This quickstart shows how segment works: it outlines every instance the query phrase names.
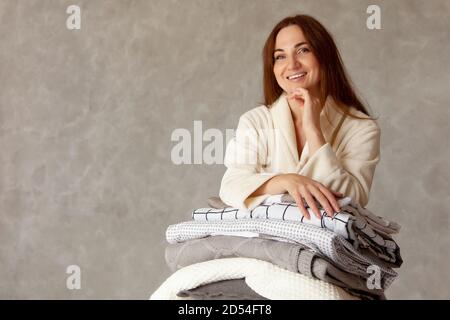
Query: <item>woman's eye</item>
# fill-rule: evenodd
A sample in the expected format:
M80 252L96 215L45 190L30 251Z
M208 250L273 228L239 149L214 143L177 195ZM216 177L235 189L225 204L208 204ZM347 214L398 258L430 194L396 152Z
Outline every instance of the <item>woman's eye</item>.
M305 47L301 48L298 50L298 53L304 53L309 52L309 49Z
M277 56L273 59L278 60L279 60L284 57L280 55Z

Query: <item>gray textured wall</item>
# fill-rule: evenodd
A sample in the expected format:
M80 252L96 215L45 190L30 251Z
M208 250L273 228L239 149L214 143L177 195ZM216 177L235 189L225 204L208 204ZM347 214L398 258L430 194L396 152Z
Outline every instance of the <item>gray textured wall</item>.
M191 209L204 206L206 197L218 193L220 180L225 170L224 165L174 165L171 161L171 132L178 127L193 130L193 120L203 120L203 128L235 128L239 116L262 100L260 53L266 37L276 22L287 15L306 13L317 17L334 35L346 65L359 91L379 119L382 130L382 159L377 169L368 209L402 223L403 229L397 238L405 261L398 279L387 293L388 298L450 298L449 256L450 102L448 91L450 80L450 2L446 0L420 1L405 0L385 1L324 0L298 1L251 0L53 1L27 1L1 0L0 8L0 298L80 298L146 299L170 273L164 264L165 230L167 225L188 219ZM67 290L65 268L72 264L80 265L82 273L82 290ZM366 26L368 4L379 4L382 9L382 30L368 30ZM81 6L82 30L68 30L66 9L71 3Z

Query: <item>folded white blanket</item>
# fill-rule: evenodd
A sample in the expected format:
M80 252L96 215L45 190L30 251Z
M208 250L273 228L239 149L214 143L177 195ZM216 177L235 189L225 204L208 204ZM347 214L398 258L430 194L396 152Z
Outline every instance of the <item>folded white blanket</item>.
M245 281L250 288L263 297L274 300L358 300L358 298L352 296L342 289L327 282L310 278L304 275L283 269L271 263L260 260L248 258L225 258L207 261L187 266L172 274L150 297L151 300L176 300L183 299L177 296L178 292L195 288L202 285L219 281L224 280L245 278Z

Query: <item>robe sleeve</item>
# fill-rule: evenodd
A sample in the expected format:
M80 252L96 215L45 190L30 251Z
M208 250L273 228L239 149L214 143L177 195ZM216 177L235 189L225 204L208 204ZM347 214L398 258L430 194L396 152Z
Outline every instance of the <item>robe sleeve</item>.
M300 171L299 174L306 176L321 183L328 188L350 197L362 206L366 206L369 200L369 195L376 166L380 158L380 129L374 120L360 120L366 123L359 127L342 140L343 147L338 157L329 143L327 143L314 153Z
M268 134L267 130L258 129L254 122L246 113L240 117L235 137L230 140L227 146L224 161L224 163L227 169L222 179L220 189L219 195L223 202L233 207L242 209L251 210L257 206L267 198L270 194L261 195L254 197L248 197L267 181L280 173L265 173L261 168L267 164L267 148Z

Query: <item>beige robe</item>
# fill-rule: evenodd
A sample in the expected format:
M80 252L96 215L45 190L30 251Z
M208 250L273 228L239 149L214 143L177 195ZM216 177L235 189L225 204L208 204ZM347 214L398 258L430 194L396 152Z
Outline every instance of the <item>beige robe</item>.
M349 117L342 118L343 114L338 110L332 97L328 96L320 115L320 124L326 143L312 155L309 154L309 145L306 141L300 160L297 148L294 123L292 117L291 111L284 92L269 108L263 105L250 110L245 113L240 117L235 136L228 143L225 155L224 163L227 168L222 180L219 193L221 200L230 206L252 210L267 198L268 194L252 197L248 197L268 180L279 174L286 173L297 173L308 177L321 183L330 189L351 197L362 206L366 206L369 200L369 194L376 166L380 157L380 129L375 120L361 120ZM351 113L360 117L368 117L355 108L350 107ZM341 126L339 130L335 130L340 122Z

